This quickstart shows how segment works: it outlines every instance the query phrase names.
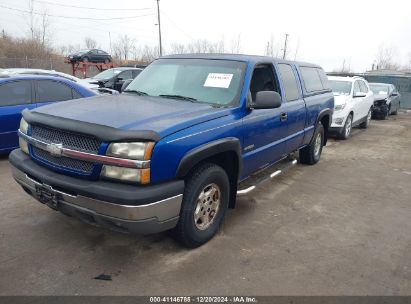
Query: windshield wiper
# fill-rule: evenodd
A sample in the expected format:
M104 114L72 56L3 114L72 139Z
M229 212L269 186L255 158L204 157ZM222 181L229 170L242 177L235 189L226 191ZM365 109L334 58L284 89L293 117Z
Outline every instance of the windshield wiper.
M176 99L185 100L195 102L193 101L197 101L198 100L194 98L181 95L162 94L158 96L162 97Z
M141 96L147 96L149 95L145 92L136 90L124 90L124 92L129 92L137 94Z

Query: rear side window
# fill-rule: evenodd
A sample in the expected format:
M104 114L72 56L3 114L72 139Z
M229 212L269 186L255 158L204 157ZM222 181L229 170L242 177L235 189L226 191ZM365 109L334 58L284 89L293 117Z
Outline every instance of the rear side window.
M31 81L18 81L8 82L4 84L0 85L0 107L5 106L9 106L27 104L31 103Z
M56 81L46 80L38 80L36 86L37 90L37 102L51 102L68 100L72 99L72 89L66 85L62 83Z
M304 81L304 85L307 92L313 92L320 91L324 89L320 76L317 70L319 70L317 68L313 67L300 67L301 73L301 75Z
M291 66L287 64L278 64L279 68L280 76L281 77L284 89L285 97L287 101L291 101L299 99L300 95L298 87L297 79L296 79L295 75Z
M331 90L331 86L329 82L328 78L325 73L321 68L317 68L317 71L320 77L323 87L323 89L324 89L328 90L327 89Z

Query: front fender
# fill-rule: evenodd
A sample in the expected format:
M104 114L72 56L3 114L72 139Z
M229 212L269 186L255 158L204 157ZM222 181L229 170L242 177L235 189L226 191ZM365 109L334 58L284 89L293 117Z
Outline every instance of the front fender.
M235 152L238 158L239 164L238 163L239 173L242 169L241 146L239 139L234 137L228 137L206 143L187 152L180 162L177 170L176 175L178 178L182 178L187 175L192 168L199 163L204 160L224 152Z

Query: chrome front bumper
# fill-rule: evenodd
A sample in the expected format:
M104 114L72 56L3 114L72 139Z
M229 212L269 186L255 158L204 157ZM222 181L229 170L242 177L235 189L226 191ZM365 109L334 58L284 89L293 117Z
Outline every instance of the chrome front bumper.
M52 203L56 206L49 206L71 216L76 217L90 224L94 224L100 226L113 230L129 233L140 233L145 234L154 233L170 229L176 226L179 216L182 200L182 194L177 195L163 200L144 205L126 205L116 204L79 195L67 193L60 189L56 189L51 186L36 180L14 166L12 166L13 177L23 188L29 194L44 204L44 200L39 197L39 189L44 189L53 196Z

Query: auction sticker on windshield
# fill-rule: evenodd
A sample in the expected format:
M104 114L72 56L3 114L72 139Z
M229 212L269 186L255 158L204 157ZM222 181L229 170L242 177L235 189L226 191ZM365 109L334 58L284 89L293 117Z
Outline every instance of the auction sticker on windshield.
M204 87L226 88L230 86L231 81L233 77L233 74L215 73L209 73L207 78L204 84Z

